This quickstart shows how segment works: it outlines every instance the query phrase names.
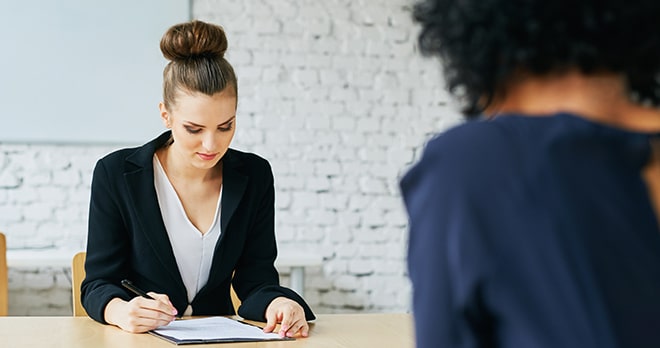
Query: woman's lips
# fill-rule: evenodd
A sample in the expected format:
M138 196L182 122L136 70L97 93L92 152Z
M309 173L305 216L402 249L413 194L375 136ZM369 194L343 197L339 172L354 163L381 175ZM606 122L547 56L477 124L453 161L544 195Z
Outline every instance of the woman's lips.
M217 154L211 154L197 153L197 154L201 159L206 161L213 160L215 158Z

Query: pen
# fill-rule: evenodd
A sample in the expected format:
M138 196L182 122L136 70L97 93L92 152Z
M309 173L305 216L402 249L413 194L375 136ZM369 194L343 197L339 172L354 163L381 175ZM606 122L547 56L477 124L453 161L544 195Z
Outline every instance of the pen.
M121 285L123 286L137 295L140 296L150 299L155 300L155 299L142 290L138 288L130 281L126 279L125 279L121 281Z

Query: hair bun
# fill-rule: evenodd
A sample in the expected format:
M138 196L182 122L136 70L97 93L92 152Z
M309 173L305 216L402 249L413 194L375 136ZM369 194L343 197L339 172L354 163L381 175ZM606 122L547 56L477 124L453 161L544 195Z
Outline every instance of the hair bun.
M169 28L162 38L160 44L161 51L166 59L173 61L181 61L193 58L223 58L224 54L227 49L228 45L227 39L224 30L220 26L196 20L192 21L175 25Z

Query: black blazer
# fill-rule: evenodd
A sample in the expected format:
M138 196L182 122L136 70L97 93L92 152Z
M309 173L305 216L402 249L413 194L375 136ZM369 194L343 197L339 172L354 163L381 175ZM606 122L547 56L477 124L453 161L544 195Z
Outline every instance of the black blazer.
M86 261L85 265L86 275L81 287L82 305L93 319L105 324L104 309L108 302L116 297L128 300L135 296L120 285L122 279L129 279L144 290L167 294L179 313L183 314L188 304L187 295L162 218L154 185L153 154L170 139L170 131L165 133L141 147L118 150L99 160L95 167L92 181ZM276 297L283 296L298 302L304 309L307 321L315 318L310 308L301 297L292 290L279 286L279 276L273 264L277 254L274 230L274 188L272 171L267 161L256 155L229 149L223 158L223 193L221 211L221 235L215 248L208 282L192 300L193 315L234 315L229 289L234 271L233 286L242 303L238 313L244 318L264 321L267 305Z

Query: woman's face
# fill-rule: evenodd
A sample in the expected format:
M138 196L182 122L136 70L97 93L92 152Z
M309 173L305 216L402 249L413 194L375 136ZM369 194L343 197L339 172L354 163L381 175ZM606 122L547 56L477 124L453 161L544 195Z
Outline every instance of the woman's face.
M161 116L167 128L172 130L173 143L169 148L181 164L199 169L212 169L225 154L235 133L235 123L237 99L232 88L225 88L224 90L209 96L202 93L178 93L175 105L171 105L169 111L162 102L160 106Z

